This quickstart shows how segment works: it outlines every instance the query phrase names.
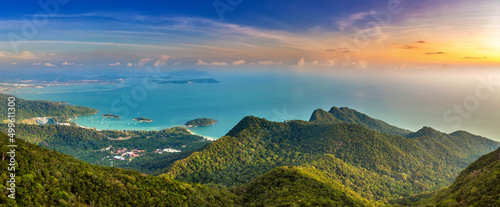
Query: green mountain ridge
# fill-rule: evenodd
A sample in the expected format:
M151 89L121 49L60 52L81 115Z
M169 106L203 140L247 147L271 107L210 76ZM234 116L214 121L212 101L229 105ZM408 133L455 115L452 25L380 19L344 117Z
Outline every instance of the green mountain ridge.
M309 121L311 122L324 123L339 123L343 122L352 123L358 124L370 129L394 135L400 135L404 136L412 132L411 131L393 126L381 120L374 119L365 114L359 112L355 110L345 107L337 108L339 107L333 107L327 112L322 109L318 109L313 112Z
M21 139L17 139L16 158L16 200L7 197L8 193L4 182L0 183L0 188L3 189L0 195L0 206L104 206L233 206L234 201L239 200L227 190L209 187L198 184L190 184L174 180L166 176L162 177L147 175L128 170L91 165L61 153L28 143ZM6 145L8 137L0 132L0 150L5 153L9 150ZM2 170L0 174L1 181L9 180L10 171ZM8 159L2 159L0 165L2 169L7 169Z
M16 113L15 113L17 122L24 119L36 117L61 117L65 118L78 116L87 115L98 113L98 111L84 106L78 106L68 105L64 103L60 102L56 102L37 100L27 100L16 97L12 95L0 93L0 112L0 119L7 119L7 102L9 97L14 97L16 98L15 103Z
M500 206L500 148L486 155L482 156L461 172L452 185L439 191L430 199L419 204L422 206Z
M387 202L392 200L438 189L450 184L458 173L476 158L498 147L499 143L485 138L468 134L461 134L467 137L458 137L441 133L436 135L409 138L403 136L391 135L368 129L360 125L342 121L336 124L320 122L292 121L281 123L268 121L260 118L250 116L243 119L223 137L208 146L202 151L194 153L185 159L177 161L168 169L168 174L180 180L191 182L222 184L228 186L241 185L264 174L274 168L284 166L311 166L327 154L330 154L347 165L347 169L355 170L372 177L365 182L370 182L379 189L371 189L369 185L354 185L350 182L357 179L362 180L362 176L351 176L347 174L336 174L339 169L333 169L323 166L323 173L330 176L352 188L358 186L357 191L366 198L375 199ZM317 116L320 112L316 111L313 116ZM449 142L461 142L450 145ZM390 189L386 187L391 185Z

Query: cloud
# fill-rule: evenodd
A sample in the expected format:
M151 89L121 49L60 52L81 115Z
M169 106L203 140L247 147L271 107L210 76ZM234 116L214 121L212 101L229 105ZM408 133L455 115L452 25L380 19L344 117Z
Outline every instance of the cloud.
M16 65L17 63L16 62L12 62L12 65Z
M200 58L197 63L197 65L202 65L206 66L210 65L215 66L226 66L229 65L225 62L210 62L210 63L202 61Z
M177 65L181 64L182 61L179 61L172 64L173 65Z
M311 63L312 66L316 66L320 63L316 60L315 60Z
M429 55L438 55L447 54L444 52L429 52L425 54Z
M368 16L376 14L376 11L372 10L365 12L361 12L352 14L347 18L337 21L338 28L342 31L346 29L347 27L352 25L353 24L358 20L361 20L367 17Z
M233 61L233 63L231 64L236 65L240 65L245 64L245 60L236 60L238 61Z
M43 63L39 62L38 63L34 63L31 65L41 65Z
M61 64L63 65L74 65L74 63L70 63L66 61Z
M10 58L27 59L33 59L37 58L37 56L29 51L24 51L18 54L8 52L4 51L0 51L0 59L1 57Z
M298 61L297 66L301 66L305 65L305 60L306 59L302 58Z
M417 43L428 43L425 41L417 41Z
M115 62L117 63L113 63L107 64L110 66L119 66L120 64L120 62Z
M43 64L46 66L51 67L55 66L55 65L47 62Z
M414 49L418 48L418 47L410 45L405 45L401 48L406 49Z
M154 66L164 66L166 65L166 61L173 58L172 56L166 55L162 55L161 58L156 61L155 60Z
M464 59L487 59L487 57L464 57Z
M327 52L336 52L338 50L336 49L326 49Z
M284 63L282 62L274 62L271 60L268 60L264 61L258 61L257 65L258 64L263 65L281 65Z
M137 66L141 66L141 67L148 63L149 62L153 61L152 60L151 58L144 58L140 59L138 63L136 63Z
M133 64L129 62L130 63L125 64L129 67L133 66Z

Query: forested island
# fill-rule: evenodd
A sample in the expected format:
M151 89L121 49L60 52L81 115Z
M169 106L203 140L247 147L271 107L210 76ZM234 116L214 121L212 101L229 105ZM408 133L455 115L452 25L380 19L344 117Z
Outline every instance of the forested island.
M205 118L199 118L187 122L184 124L188 127L192 127L205 126L209 126L214 124L218 122L217 121L213 119Z
M104 114L101 116L108 118L122 119L121 118L121 116L116 115L107 113L105 114Z
M88 108L90 107L80 106L68 105L68 102L55 102L40 100L27 100L10 95L6 94L0 93L0 103L6 103L9 97L16 97L16 120L21 121L27 119L38 117L48 117L55 118L61 121L68 119L66 118L86 115L90 115L98 113L97 109ZM7 119L7 104L0 104L0 120L4 120Z
M149 118L141 117L136 118L132 119L135 121L144 122L153 122L153 120Z

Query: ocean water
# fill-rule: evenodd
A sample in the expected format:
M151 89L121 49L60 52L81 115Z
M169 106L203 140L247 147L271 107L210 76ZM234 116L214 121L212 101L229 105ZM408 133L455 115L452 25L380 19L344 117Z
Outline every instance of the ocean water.
M321 108L328 110L333 106L352 108L375 118L383 120L391 124L414 131L424 126L429 126L447 133L462 129L495 139L500 138L500 130L496 123L500 122L500 92L494 90L487 99L482 99L468 117L460 117L460 122L443 119L446 110L453 109L453 104L462 104L469 96L473 95L477 85L481 84L476 75L472 79L470 75L451 76L445 73L441 79L434 74L388 76L384 74L367 74L363 75L346 73L317 74L311 73L283 71L274 72L236 71L210 71L206 78L215 78L220 83L162 84L154 85L142 78L133 79L123 84L93 84L49 87L41 89L23 89L8 92L22 98L34 100L66 101L73 105L82 105L97 109L99 113L95 115L78 117L75 121L78 125L100 129L111 129L158 130L182 125L189 120L203 117L215 119L219 122L212 126L192 128L193 132L207 137L218 138L224 135L245 116L252 115L274 121L279 121L295 119L308 120L314 109ZM137 117L146 117L154 120L150 123L142 123L131 120ZM102 118L103 113L121 115L121 119ZM447 115L457 118L455 112Z

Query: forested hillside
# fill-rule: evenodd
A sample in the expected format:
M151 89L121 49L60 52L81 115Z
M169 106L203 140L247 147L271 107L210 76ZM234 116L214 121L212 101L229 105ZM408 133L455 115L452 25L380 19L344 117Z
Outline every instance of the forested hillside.
M18 124L16 126L17 136L26 140L29 142L73 156L76 158L89 163L110 166L110 162L114 161L114 166L131 169L146 173L157 174L162 170L166 168L176 160L187 157L192 151L200 148L207 144L201 136L194 135L184 128L178 127L155 131L138 131L132 130L126 131L106 130L100 131L74 126L52 125L34 125ZM112 158L111 150L101 150L111 146L115 149L132 149L145 150L144 155L133 159L129 162L128 160L114 160ZM153 153L158 149L163 149L166 148L175 148L183 151L180 153L162 153L164 154ZM0 131L5 133L8 128L6 124L0 124ZM122 139L117 139L120 137L126 137Z
M450 184L462 169L479 156L498 147L499 143L482 137L464 134L458 132L451 135L443 134L439 136L424 133L420 136L404 137L371 130L360 125L343 122L335 124L321 122L291 121L283 123L273 122L254 117L246 117L226 135L199 152L194 153L184 160L179 160L170 167L168 173L177 179L193 182L208 183L221 183L227 186L244 184L276 167L283 166L316 166L326 175L353 189L365 198L387 201L434 190ZM455 142L451 146L448 142Z
M337 108L339 107L333 107L327 112L322 109L318 109L313 112L309 121L319 123L339 123L343 122L352 123L358 124L367 128L370 129L394 135L400 135L404 136L412 132L411 131L393 126L381 120L376 119L372 118L365 114L359 112L355 110L345 107Z
M478 160L474 162L461 172L452 185L439 191L434 197L424 202L423 206L500 206L500 148L492 152L479 158Z
M5 185L10 173L7 169L9 159L1 159L0 188L3 189L0 195L0 206L23 206L117 206L231 206L238 201L235 195L224 189L209 187L198 184L190 184L174 180L166 176L151 176L128 170L91 165L55 151L42 148L18 139L16 151L16 200L7 197L8 193ZM0 149L3 153L8 152L6 135L0 132Z
M38 117L71 117L94 114L98 112L97 110L93 109L83 106L78 106L68 105L64 103L58 102L54 102L39 100L27 100L16 97L15 103L16 113L16 120L21 120L29 118ZM0 120L7 119L7 102L8 98L12 96L7 94L0 93L0 112Z

